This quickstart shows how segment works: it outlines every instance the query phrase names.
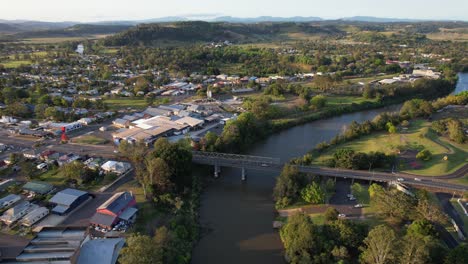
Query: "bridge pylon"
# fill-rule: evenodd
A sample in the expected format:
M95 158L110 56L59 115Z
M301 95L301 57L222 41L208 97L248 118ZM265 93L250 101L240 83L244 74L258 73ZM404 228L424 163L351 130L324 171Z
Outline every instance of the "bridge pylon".
M220 166L215 164L214 167L214 177L217 178L218 178L221 171Z

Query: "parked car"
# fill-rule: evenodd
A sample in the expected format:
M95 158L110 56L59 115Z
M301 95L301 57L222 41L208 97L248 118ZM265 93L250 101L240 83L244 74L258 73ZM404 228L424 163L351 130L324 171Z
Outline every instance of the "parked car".
M357 208L361 208L364 206L361 204L357 204L353 207Z
M47 163L42 163L36 166L36 167L38 170L47 169L48 165Z
M423 181L419 178L414 178L415 181Z
M402 178L397 178L397 181L402 182L405 180Z
M341 213L337 215L339 216L337 217L341 218L345 218L346 216L346 215Z

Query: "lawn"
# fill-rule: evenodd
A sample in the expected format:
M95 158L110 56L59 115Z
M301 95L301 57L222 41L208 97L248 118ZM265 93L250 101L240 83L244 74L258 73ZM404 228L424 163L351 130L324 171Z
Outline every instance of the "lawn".
M28 60L12 60L14 61L0 62L0 64L4 65L5 68L16 68L22 65L28 65L32 64L32 61Z
M99 137L92 135L84 135L73 139L73 143L85 144L96 145L100 145L105 144L109 142L109 140Z
M145 108L148 104L144 98L112 98L110 99L105 99L104 102L109 108L111 110L121 110L126 108L141 109Z
M398 133L394 134L390 134L386 132L379 132L330 148L313 162L317 165L323 165L327 159L330 159L337 148L346 148L355 150L355 151L368 153L372 151L380 151L389 154L395 154L397 147L417 152L423 149L428 149L434 155L430 161L420 161L421 168L417 169L410 168L409 166L404 166L402 170L410 173L429 176L447 174L456 170L468 162L467 149L468 143L462 144L457 144L437 135L429 129L430 123L423 120L414 120L406 131L402 130ZM444 156L448 157L447 161L443 160Z
M327 96L327 102L326 107L333 108L344 105L350 105L353 103L358 104L364 102L373 102L377 100L373 99L367 99L363 97L353 96Z
M64 178L60 175L59 170L58 168L51 168L46 172L42 174L38 177L40 181L43 181L51 184L55 186L59 186L64 184L65 182L65 178Z

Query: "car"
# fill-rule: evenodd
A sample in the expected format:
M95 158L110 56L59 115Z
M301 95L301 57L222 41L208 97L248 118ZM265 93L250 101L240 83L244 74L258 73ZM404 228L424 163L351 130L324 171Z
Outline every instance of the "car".
M357 199L353 196L352 196L350 197L349 198L350 201L354 201Z
M423 181L419 178L414 178L415 181Z
M402 182L405 180L402 178L397 178L397 181Z
M39 170L45 169L49 166L48 165L47 163L42 163L38 165L35 167Z
M347 194L347 196L348 198L353 197L353 194Z
M337 215L339 216L337 217L341 218L345 218L346 216L346 215L341 213Z
M261 167L268 167L269 165L265 163L263 163L262 162Z
M364 206L361 204L357 204L353 207L357 208L361 208Z

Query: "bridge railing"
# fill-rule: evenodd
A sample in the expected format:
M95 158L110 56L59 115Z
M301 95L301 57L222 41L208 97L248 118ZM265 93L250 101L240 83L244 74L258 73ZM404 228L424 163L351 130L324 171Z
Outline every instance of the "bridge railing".
M196 159L225 160L234 161L253 163L263 163L273 165L280 165L281 163L280 159L278 158L264 157L258 156L244 155L224 153L213 152L193 151L192 152L193 158Z

